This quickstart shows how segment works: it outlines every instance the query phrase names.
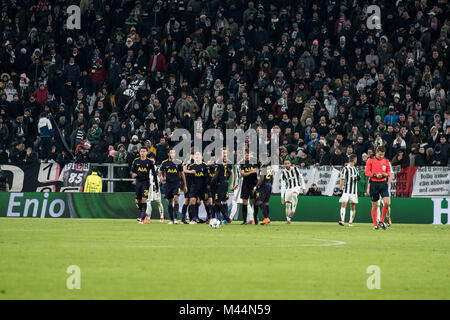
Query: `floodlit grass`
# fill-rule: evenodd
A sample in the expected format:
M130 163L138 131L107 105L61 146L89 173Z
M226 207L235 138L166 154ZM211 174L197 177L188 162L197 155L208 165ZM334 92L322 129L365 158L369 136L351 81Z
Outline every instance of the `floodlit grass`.
M276 221L265 227L252 225L242 226L237 223L214 230L207 225L166 225L154 220L151 224L140 225L134 220L1 218L0 223L0 299L284 299L450 299L450 230L448 226L424 225L394 225L386 230L373 231L371 224L355 224L352 228L334 223L317 223L295 222L291 226ZM69 290L66 286L69 265L78 265L81 271L81 290ZM366 283L370 275L366 271L370 265L380 266L381 289L368 290Z

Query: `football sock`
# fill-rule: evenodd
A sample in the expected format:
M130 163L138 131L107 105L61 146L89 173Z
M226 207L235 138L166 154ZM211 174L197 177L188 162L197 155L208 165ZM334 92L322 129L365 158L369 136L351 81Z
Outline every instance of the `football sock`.
M214 217L219 219L220 217L220 206L217 204L215 204L213 208Z
M345 221L345 218L346 208L341 207L340 211L341 221Z
M249 220L253 220L254 208L252 206L248 205L248 212Z
M243 221L246 222L247 222L248 205L244 205L243 203L242 207L243 217Z
M210 205L206 205L205 208L207 214L207 218L206 219L208 220L212 218L212 207Z
M228 206L225 204L220 204L220 211L222 214L224 220L229 221L228 214Z
M200 206L199 204L195 204L194 218L195 220L199 218L199 214L198 216L199 210L199 206Z
M266 218L266 220L269 216L269 209L268 205L262 204L261 206L261 210L263 214L264 218Z
M238 206L237 202L234 201L233 200L232 205L230 213L230 220L233 220L238 210Z
M141 204L143 219L145 219L147 208L147 204L146 202ZM150 217L150 214L149 215Z
M386 216L386 217L390 218L391 214L391 210L390 205L388 211L388 212Z
M169 203L168 208L169 218L172 222L174 220L173 217L173 205L170 205Z
M188 205L183 204L182 209L182 213L181 217L182 221L185 221L186 219L186 214L188 209Z
M179 208L179 204L177 203L175 203L174 206L174 210L173 215L174 213L174 219L176 220L178 217ZM161 204L161 208L163 208L162 203ZM163 215L162 217L164 217Z
M255 204L254 209L254 219L256 222L258 218L259 206L256 206Z
M146 214L149 215L151 212L151 201L149 200L147 200Z
M373 209L372 208L371 213L374 226L377 226L377 210Z
M389 209L389 206L383 206L382 211L381 222L385 223L384 222L385 218Z
M295 196L292 203L292 206L291 211L294 211L295 212L298 200L297 196L296 198Z
M286 216L287 220L290 220L289 216L290 214L290 203L286 203L285 209L286 213Z
M353 212L351 209L350 214L349 224L350 223L352 223L355 217L355 213L356 213L353 209Z
M190 221L194 221L195 219L195 206L191 205L190 205L188 209L189 215L189 217Z
M142 204L140 201L137 205L140 213L142 212Z

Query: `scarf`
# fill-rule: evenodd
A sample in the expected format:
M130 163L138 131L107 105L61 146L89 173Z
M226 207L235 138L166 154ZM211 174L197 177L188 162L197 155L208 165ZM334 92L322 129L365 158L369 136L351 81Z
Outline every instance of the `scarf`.
M151 68L151 72L155 72L157 63L157 59L158 55L153 55L153 59Z

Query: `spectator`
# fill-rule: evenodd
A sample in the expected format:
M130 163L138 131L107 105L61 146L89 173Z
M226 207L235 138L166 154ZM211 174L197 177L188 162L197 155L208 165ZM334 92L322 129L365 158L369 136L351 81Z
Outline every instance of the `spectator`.
M53 130L51 122L47 117L47 113L41 113L38 125L39 130L40 140L41 153L40 158L45 162L47 162L51 157L51 141L54 134L53 135Z
M38 158L36 154L31 147L28 147L26 150L25 158L23 160L25 165L30 166L31 166L38 163Z
M320 191L315 183L314 182L308 190L306 195L309 196L322 196L322 195L321 191Z
M447 166L447 162L443 155L441 151L441 147L440 145L436 145L434 148L434 152L429 161L430 165L435 166Z
M405 149L401 148L396 154L392 160L391 163L392 166L396 166L399 168L407 168L410 164L409 156L405 153Z

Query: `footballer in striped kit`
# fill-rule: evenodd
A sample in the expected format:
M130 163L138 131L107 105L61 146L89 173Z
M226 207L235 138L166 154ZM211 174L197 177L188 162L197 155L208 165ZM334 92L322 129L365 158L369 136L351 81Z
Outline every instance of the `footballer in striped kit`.
M282 204L286 203L286 214L287 224L291 224L291 220L295 213L298 200L298 196L302 189L305 196L307 193L306 186L302 175L298 167L292 166L290 160L285 159L284 164L284 168L281 172L281 202Z
M339 184L340 182L340 190L342 191L342 195L339 201L341 204L340 214L341 218L338 225L344 226L345 222L346 207L348 202L350 202L350 216L348 225L352 226L355 215L356 204L358 203L357 186L358 181L360 180L360 176L358 170L355 166L357 160L357 156L353 153L349 158L349 163L341 170Z

